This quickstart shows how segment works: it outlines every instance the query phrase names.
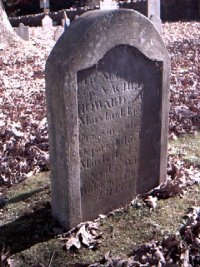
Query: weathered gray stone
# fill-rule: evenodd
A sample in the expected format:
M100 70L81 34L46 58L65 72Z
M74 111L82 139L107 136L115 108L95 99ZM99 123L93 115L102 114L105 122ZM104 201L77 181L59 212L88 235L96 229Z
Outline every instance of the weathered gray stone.
M155 27L161 35L162 31L162 22L160 18L160 0L148 0L147 4L148 6L148 18L151 20Z
M161 35L162 33L162 22L160 18L155 15L152 15L150 18L150 19L157 30Z
M119 8L118 3L114 0L100 0L100 10L110 10L117 9Z
M50 7L49 2L49 0L40 0L40 8L46 9Z
M148 18L150 18L152 16L158 16L156 17L160 18L160 0L148 0L148 4L147 2L148 8L147 7L148 11Z
M25 26L22 22L21 24L20 22L19 27L15 28L15 31L23 40L28 41L30 40L29 26Z
M43 30L47 31L52 29L53 27L53 23L51 18L47 15L45 15L45 16L42 20L42 26Z
M63 27L67 28L68 27L70 26L70 20L67 15L65 11L64 10L63 16L64 22ZM63 23L63 22L62 21L62 23Z
M57 41L63 33L64 32L64 28L62 26L58 26L54 32L54 39L57 43Z
M138 193L146 192L165 180L166 174L166 166L167 144L170 58L160 36L148 19L139 13L129 10L122 9L109 11L94 11L86 13L73 23L60 38L49 56L46 66L46 91L48 115L52 187L52 210L53 214L65 228L69 229L81 221L95 218L101 213L106 213L113 209L129 203Z

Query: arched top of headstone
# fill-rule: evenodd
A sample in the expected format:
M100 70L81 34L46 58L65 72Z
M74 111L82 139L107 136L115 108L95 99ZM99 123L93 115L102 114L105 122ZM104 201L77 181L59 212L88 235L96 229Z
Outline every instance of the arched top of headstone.
M143 53L148 58L152 60L162 61L166 62L163 64L169 64L169 55L160 35L150 20L138 12L136 11L125 9L118 9L120 10L100 11L90 11L81 16L75 21L71 25L59 40L53 49L47 61L46 68L50 71L54 72L54 68L58 68L66 72L67 70L76 71L90 67L95 64L105 55L107 51L116 46L121 44L133 46ZM50 63L54 61L54 65Z

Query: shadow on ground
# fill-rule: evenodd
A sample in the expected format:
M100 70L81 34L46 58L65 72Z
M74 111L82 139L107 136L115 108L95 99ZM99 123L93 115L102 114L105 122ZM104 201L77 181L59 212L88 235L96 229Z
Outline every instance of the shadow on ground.
M50 197L51 196L50 187L49 173L44 173L34 176L21 183L3 191L2 197L4 202L0 208L0 250L2 246L9 247L11 254L14 254L28 249L34 245L46 241L48 241L55 237L54 227L58 227L51 214Z
M2 247L4 243L9 247L12 254L22 251L30 247L35 244L52 239L55 235L53 229L56 225L56 224L51 215L51 209L50 204L48 202L44 203L42 208L37 208L31 212L24 215L11 222L4 225L0 227L0 243Z
M6 206L7 205L15 203L22 201L24 201L36 194L41 192L44 191L45 188L38 188L40 189L33 190L29 192L21 194L20 195L9 199L10 200L5 201Z

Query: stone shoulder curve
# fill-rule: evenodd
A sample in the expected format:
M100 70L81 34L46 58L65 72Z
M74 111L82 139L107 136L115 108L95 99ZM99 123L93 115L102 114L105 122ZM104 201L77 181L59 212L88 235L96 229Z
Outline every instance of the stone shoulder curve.
M121 44L133 46L143 53L147 57L153 60L169 62L169 55L160 35L148 18L136 11L125 9L118 9L120 10L100 11L90 11L81 16L75 21L71 25L55 45L47 61L46 67L47 71L54 61L53 65L64 71L71 69L75 71L87 68L97 63L105 54L109 50L116 46Z

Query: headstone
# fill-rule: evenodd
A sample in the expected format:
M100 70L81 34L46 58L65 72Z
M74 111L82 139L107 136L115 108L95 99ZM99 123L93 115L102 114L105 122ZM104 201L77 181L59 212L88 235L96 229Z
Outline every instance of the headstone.
M160 18L155 15L151 15L150 18L150 19L159 33L162 34L162 22Z
M151 20L155 27L161 35L162 29L162 22L160 18L160 0L148 0L148 4L147 2L148 8L147 7L148 11L148 18Z
M15 28L15 32L23 39L26 41L29 41L30 39L29 26L25 26L22 22L21 24L20 22L19 27Z
M65 22L68 28L70 25L70 20L66 15Z
M62 27L64 28L65 26L65 19L62 19L61 22Z
M160 19L160 0L148 0L148 15L149 19L152 15L159 17Z
M55 31L54 34L54 39L57 43L57 41L63 33L64 32L64 28L62 26L58 26Z
M152 24L149 19L134 11L125 9L106 11L94 11L88 12L83 15L65 31L54 47L46 63L46 92L49 134L52 193L52 209L53 215L65 229L69 229L81 221L94 219L100 214L105 213L129 203L138 193L144 193L156 186L166 178L167 139L168 133L168 111L170 59L161 37Z
M118 3L114 0L101 0L100 3L100 10L108 10L117 9L119 8Z
M51 30L53 26L53 23L51 18L47 15L45 15L45 16L42 20L42 26L43 30L48 31L46 30Z
M67 29L70 25L70 20L67 15L65 11L64 10L62 23L64 28Z
M85 2L85 6L92 8L99 7L100 0L86 0Z
M50 7L49 2L49 0L40 0L40 8L43 9L48 9Z

